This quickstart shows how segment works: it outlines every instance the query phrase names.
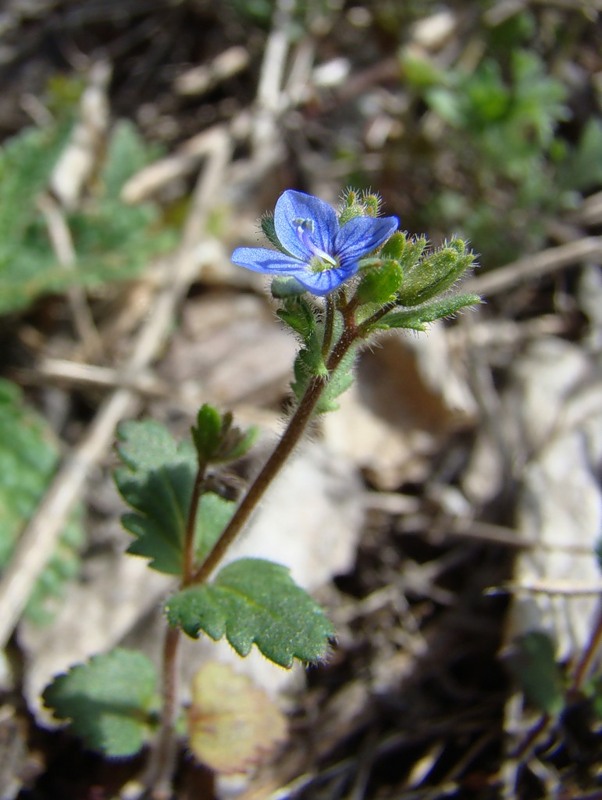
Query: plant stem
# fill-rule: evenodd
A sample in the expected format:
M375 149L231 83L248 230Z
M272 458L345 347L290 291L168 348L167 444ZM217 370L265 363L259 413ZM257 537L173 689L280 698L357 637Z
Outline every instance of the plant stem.
M145 777L144 784L154 800L167 800L172 794L172 780L177 752L174 725L178 709L178 654L180 639L180 629L169 626L166 632L163 651L162 706L160 729L153 749L150 755Z
M328 376L313 376L304 395L273 452L246 494L229 523L204 561L192 577L190 583L201 583L205 581L221 561L225 553L247 522L266 491L298 443L309 421L330 376L338 366L356 338L356 329L352 326L348 326L335 346L327 362Z
M389 302L362 323L358 330L361 336L363 336L370 332L371 327L389 312L397 307L397 302Z
M195 542L196 522L206 469L206 463L199 463L189 507L183 550L182 585L184 586L189 583L194 571L194 548Z
M596 619L588 642L576 666L572 677L571 688L574 691L579 691L582 687L589 674L592 665L595 661L596 657L602 649L602 609L600 609Z
M326 360L330 351L332 341L334 325L335 307L335 302L330 295L326 297L326 309L323 340L322 349L322 358Z
M170 797L172 779L177 751L174 725L178 709L178 654L181 632L179 628L168 626L165 636L163 653L162 696L162 704L160 728L149 761L144 783L154 800L161 800ZM194 570L194 548L197 516L207 465L199 461L188 511L183 547L182 570L182 581L180 585L185 586L190 579Z

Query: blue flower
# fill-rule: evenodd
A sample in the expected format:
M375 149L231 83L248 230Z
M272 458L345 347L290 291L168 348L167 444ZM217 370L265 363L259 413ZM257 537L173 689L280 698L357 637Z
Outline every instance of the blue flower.
M232 255L233 263L256 272L294 278L305 289L316 295L323 296L336 289L357 272L360 259L371 253L385 242L397 230L398 222L396 217L377 218L365 216L354 217L341 226L333 208L318 198L298 191L288 190L281 195L276 204L274 218L275 232L283 252L262 248L237 248Z

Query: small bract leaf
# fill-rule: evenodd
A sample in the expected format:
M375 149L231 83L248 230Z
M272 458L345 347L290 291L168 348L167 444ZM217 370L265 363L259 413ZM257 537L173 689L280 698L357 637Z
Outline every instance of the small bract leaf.
M224 636L240 656L247 656L254 644L270 660L284 667L291 667L294 658L307 662L318 662L327 655L328 641L334 632L331 624L315 601L301 588L294 583L286 567L265 560L248 558L238 560L223 568L212 583L188 588L172 596L165 607L170 624L181 627L190 637L197 638L202 630L216 641Z
M338 367L331 376L320 397L316 406L315 412L319 414L337 410L339 406L337 399L342 394L350 387L353 382L353 367L355 362L356 348L350 348Z
M141 653L122 649L116 649L108 653L93 657L87 663L73 667L65 674L56 677L43 693L44 702L58 720L69 720L74 733L81 738L89 748L99 750L108 756L119 757L134 755L142 748L154 724L152 713L157 706L156 687L156 671L151 661Z
M399 289L402 282L403 276L402 270L398 262L390 260L383 260L380 267L366 271L362 278L357 291L357 296L361 303L370 303L383 304L394 298Z
M441 318L451 316L466 307L480 304L483 300L476 294L465 294L446 297L418 307L401 310L394 310L387 314L377 323L377 327L386 329L397 328L407 328L421 331L425 329L426 324Z
M202 667L194 677L192 689L192 704L189 711L189 734L190 748L199 760L217 772L226 773L239 773L265 759L286 736L286 721L284 715L268 696L254 685L248 677L239 674L226 663L209 662Z
M250 427L246 432L236 426L232 425L232 414L228 412L224 414L222 419L221 440L212 460L216 463L224 463L234 461L244 456L255 442L259 433L259 429L255 426Z
M199 410L197 414L197 425L191 429L192 436L199 458L203 462L208 463L216 453L220 445L222 428L222 418L218 410L208 404L204 404Z
M268 241L280 250L286 253L280 242L276 233L273 214L266 214L261 218L261 228Z
M304 297L296 297L294 298L289 298L284 301L283 306L277 313L281 320L299 334L304 341L316 330L316 323L315 312L312 307Z

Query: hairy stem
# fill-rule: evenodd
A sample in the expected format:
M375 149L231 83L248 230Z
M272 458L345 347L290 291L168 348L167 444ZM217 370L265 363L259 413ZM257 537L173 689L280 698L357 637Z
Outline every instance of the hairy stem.
M326 308L323 340L322 349L322 358L326 360L330 351L332 341L334 326L334 319L336 307L333 298L329 295L326 299Z
M189 508L183 550L182 586L189 583L194 571L194 553L196 522L199 505L201 498L206 469L206 464L199 463L196 476Z
M177 753L176 740L174 733L174 726L178 710L178 654L180 639L180 632L178 628L168 627L165 636L163 653L162 704L161 719L159 732L149 759L147 770L143 781L153 800L167 800L171 795L172 791L171 787Z
M171 796L171 784L177 751L174 727L178 709L178 654L181 632L179 628L168 626L165 636L163 653L162 696L162 704L160 728L149 762L144 782L154 800L162 800ZM183 546L182 585L186 585L194 571L194 551L196 523L207 464L199 462L189 506Z
M327 363L328 376L314 376L273 452L242 500L235 513L201 566L192 577L190 583L201 583L205 581L221 561L229 547L246 524L267 489L279 472L299 441L310 419L330 376L339 365L356 338L356 330L348 326L334 348Z

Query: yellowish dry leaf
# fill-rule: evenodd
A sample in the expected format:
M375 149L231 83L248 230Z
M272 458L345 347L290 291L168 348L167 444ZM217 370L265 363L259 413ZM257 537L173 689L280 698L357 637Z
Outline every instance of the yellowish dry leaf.
M191 750L199 760L217 772L228 774L243 772L268 757L286 736L286 720L281 711L266 694L255 686L249 678L238 673L225 663L207 662L194 676L192 690L192 703L189 713L189 734Z

